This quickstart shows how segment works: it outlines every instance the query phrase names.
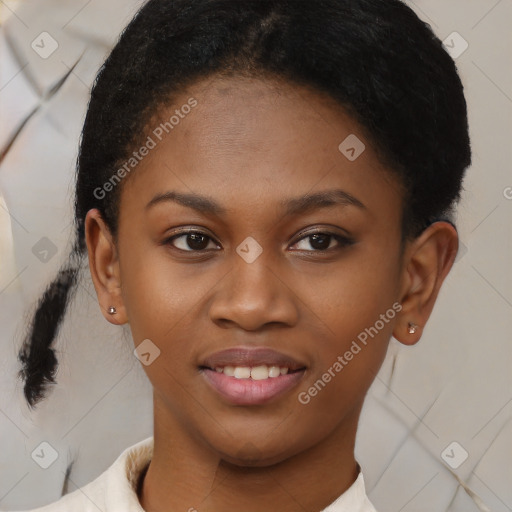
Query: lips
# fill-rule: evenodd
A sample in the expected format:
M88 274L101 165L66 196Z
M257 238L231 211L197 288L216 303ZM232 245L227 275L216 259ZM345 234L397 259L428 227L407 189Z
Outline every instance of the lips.
M286 355L270 349L260 348L251 349L243 348L235 348L218 352L206 358L199 368L206 381L215 392L228 403L235 405L259 405L270 401L290 390L298 384L302 378L306 369L306 365Z

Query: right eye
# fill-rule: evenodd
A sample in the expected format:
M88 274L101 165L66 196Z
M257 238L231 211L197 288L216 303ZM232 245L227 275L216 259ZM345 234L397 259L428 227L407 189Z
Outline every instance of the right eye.
M212 249L217 249L218 245L214 242L212 238L202 232L193 230L189 230L167 238L163 243L165 245L169 245L181 251L188 252L197 252L208 251ZM213 243L213 247L208 248L209 242Z

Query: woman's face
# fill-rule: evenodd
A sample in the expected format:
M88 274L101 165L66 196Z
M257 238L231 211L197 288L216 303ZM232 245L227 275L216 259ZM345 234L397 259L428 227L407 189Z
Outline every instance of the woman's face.
M173 423L226 460L239 464L268 464L283 460L344 433L354 432L363 399L382 362L393 328L401 284L401 229L402 195L398 183L383 167L358 125L333 102L307 89L282 83L238 78L216 78L197 83L167 108L161 108L146 134L149 149L127 179L121 196L118 239L119 268L122 298L136 347L142 344L144 368L155 390L155 424Z

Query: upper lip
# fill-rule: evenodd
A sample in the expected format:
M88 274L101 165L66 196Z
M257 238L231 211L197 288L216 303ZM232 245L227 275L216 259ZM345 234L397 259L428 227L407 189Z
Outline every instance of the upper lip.
M306 365L289 356L268 348L254 348L239 347L235 348L227 349L215 353L207 357L203 362L201 366L213 369L217 367L233 366L237 367L254 367L263 365L272 366L285 367L292 371L304 368Z

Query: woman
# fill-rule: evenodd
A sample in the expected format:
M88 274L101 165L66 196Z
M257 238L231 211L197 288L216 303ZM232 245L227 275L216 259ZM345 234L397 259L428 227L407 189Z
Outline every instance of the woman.
M364 398L385 356L390 336L411 345L419 340L457 251L458 237L449 215L460 194L464 172L471 160L465 99L455 65L433 33L408 7L396 0L254 0L150 0L132 21L100 71L92 93L81 140L76 189L76 244L69 261L43 295L21 355L26 399L33 406L43 398L47 385L55 380L57 362L52 344L74 287L81 259L87 254L99 305L107 321L117 325L129 324L137 354L154 388L154 437L126 450L111 468L91 484L38 511L78 510L219 511L234 507L250 511L375 511L366 495L362 471L353 454L357 425Z

